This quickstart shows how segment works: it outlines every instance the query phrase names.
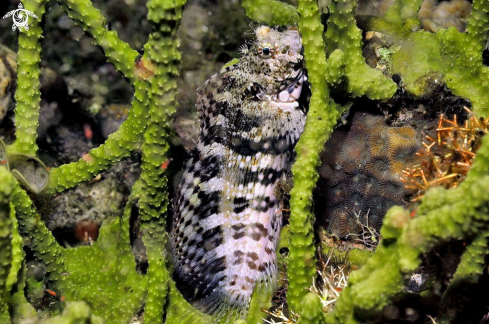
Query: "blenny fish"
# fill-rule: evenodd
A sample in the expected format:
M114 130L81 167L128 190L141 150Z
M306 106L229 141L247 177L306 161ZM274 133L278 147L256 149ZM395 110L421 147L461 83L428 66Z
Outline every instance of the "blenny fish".
M186 164L172 204L174 217L171 234L171 249L177 277L189 287L191 292L189 299L195 307L205 313L221 317L231 311L237 316L242 317L246 315L255 284L261 282L272 291L275 287L277 269L276 260L276 249L282 224L282 199L275 190L285 173L289 171L295 157L294 148L303 130L306 116L306 102L304 89L308 89L306 73L303 62L301 38L297 29L289 29L282 32L266 26L260 26L255 30L256 40L241 48L242 56L239 63L225 68L205 82L198 90L197 106L200 120L200 134L199 141Z

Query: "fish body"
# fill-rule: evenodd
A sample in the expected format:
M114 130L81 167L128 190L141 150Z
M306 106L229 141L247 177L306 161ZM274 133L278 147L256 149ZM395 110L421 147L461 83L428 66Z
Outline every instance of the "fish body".
M285 172L289 171L294 159L294 147L304 127L306 111L305 106L299 99L307 82L303 61L301 39L297 30L290 29L283 32L264 26L256 28L256 39L249 48L244 48L240 62L223 70L209 79L198 91L197 105L200 119L200 136L199 141L185 167L172 204L174 216L171 234L172 254L177 277L191 288L191 300L198 309L209 314L223 314L231 309L245 315L256 283L262 282L272 290L276 281L276 249L282 223L282 203L275 189Z

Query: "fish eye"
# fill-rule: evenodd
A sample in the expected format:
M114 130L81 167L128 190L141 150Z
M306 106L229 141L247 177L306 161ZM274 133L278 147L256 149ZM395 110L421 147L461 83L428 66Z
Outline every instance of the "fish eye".
M268 45L263 45L263 46L258 48L258 53L260 57L264 58L268 58L274 55L274 49L270 46L267 44Z

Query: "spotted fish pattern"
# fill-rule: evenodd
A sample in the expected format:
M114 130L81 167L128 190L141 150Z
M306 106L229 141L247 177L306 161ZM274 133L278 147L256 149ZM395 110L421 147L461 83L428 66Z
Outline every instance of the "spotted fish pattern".
M198 309L209 314L221 314L226 311L235 310L241 317L246 313L254 287L259 282L263 282L270 291L274 289L276 278L276 249L282 223L282 202L275 189L294 160L294 148L304 128L306 112L306 102L304 98L307 80L303 62L301 39L297 30L289 29L282 32L265 26L260 26L255 30L256 40L241 49L242 55L240 62L223 70L209 79L198 91L197 105L200 119L200 136L199 141L185 167L172 204L174 214L171 235L172 254L177 276L191 288L191 300Z

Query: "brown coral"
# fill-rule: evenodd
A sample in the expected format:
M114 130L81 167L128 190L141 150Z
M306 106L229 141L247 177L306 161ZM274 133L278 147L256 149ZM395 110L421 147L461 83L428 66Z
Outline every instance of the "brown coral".
M383 217L388 208L394 205L404 205L410 192L410 188L405 188L400 179L400 175L407 162L412 162L416 152L420 147L415 130L409 126L397 127L391 127L385 124L384 117L361 112L356 112L353 116L349 130L336 130L326 145L322 157L323 166L320 171L321 176L316 194L318 221L330 231L341 237L360 233L363 226L367 225L379 230Z

